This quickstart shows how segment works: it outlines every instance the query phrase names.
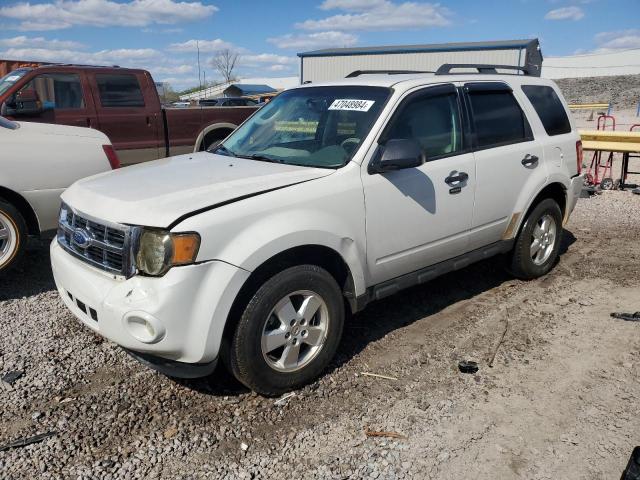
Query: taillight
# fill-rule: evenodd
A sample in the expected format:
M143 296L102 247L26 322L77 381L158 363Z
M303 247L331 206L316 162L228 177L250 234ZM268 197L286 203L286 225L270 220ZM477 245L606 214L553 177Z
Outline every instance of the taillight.
M576 144L577 169L577 174L580 175L582 170L583 162L583 152L582 141L577 141Z
M120 162L118 157L112 145L103 145L102 147L107 157L111 167L114 170L120 168Z

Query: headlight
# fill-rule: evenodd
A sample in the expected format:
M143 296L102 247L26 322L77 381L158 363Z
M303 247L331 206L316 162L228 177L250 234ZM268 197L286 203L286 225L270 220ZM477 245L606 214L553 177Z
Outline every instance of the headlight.
M196 258L200 244L200 236L196 233L172 233L162 230L158 230L144 229L140 237L138 247L136 254L136 267L143 273L154 276L158 276L162 275L173 266L190 264L194 262Z

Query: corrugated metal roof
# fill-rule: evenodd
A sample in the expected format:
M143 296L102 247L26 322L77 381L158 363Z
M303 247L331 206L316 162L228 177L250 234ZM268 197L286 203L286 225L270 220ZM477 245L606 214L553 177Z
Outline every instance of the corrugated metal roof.
M510 40L478 42L451 43L433 44L407 45L340 48L316 50L297 54L300 58L309 57L334 56L361 55L372 55L394 53L409 53L432 52L479 50L522 49L532 44L538 44L538 39L523 39L519 40Z
M234 83L228 86L227 89L235 88L239 90L243 95L252 94L271 93L276 91L275 89L267 85L249 84Z

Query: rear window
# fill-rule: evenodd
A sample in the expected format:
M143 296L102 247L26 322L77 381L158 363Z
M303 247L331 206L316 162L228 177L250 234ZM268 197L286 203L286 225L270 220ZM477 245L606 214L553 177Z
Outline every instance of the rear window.
M522 90L531 102L541 121L547 134L551 136L563 134L571 132L571 126L565 110L559 98L553 88L548 86L528 85L523 85Z
M532 139L528 123L519 105L510 90L500 90L496 91L483 89L469 92L477 138L478 148L487 148L527 141Z
M98 86L101 104L104 107L144 107L144 99L137 77L129 74L97 74L96 78Z

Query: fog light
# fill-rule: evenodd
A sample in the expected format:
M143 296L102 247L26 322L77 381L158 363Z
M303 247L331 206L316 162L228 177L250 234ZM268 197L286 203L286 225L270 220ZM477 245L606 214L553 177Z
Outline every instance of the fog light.
M165 328L159 320L146 312L137 311L127 313L123 319L123 321L126 331L133 337L140 342L149 344L156 343L163 339L166 332Z

